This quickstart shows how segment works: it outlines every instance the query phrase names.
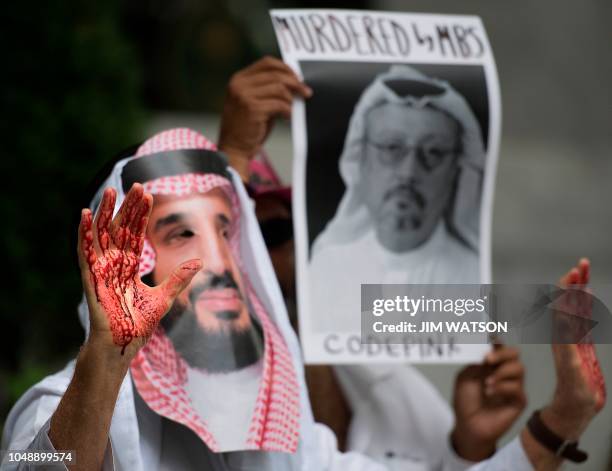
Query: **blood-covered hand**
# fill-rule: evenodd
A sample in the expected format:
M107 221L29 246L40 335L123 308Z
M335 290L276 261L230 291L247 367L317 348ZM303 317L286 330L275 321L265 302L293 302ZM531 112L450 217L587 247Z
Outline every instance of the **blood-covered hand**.
M150 287L142 282L139 275L139 259L143 247L146 228L154 197L144 192L142 185L134 184L113 220L113 215L116 199L116 191L112 188L106 189L94 220L89 209L82 210L79 232L78 254L83 283L90 314L90 338L128 360L132 358L152 334L161 319L170 308L176 297L188 284L201 267L201 261L197 259L187 261L178 266L170 276L158 286Z
M605 382L594 347L588 338L579 344L553 344L552 347L557 381L554 396L551 402L541 410L540 416L547 428L566 441L578 441L580 437L596 414L603 408L606 399ZM560 313L555 315L555 333L573 327L568 319L567 313L587 317L591 315L590 297L578 291L569 290L557 300ZM563 458L552 451L535 439L527 426L521 431L521 444L534 469L554 470L561 466ZM579 263L562 277L559 283L562 288L575 287L585 288L589 282L590 262L583 258Z
M551 423L551 429L556 426L558 434L568 439L577 439L586 428L594 416L603 408L606 398L605 382L594 346L588 339L584 342L577 344L553 344L553 353L557 377L557 382L554 398L550 406L542 411L542 419ZM578 265L565 274L560 281L561 287L585 287L589 283L590 263L587 259L581 259ZM590 297L579 291L570 291L560 299L564 303L572 303L572 312L585 317L590 317Z

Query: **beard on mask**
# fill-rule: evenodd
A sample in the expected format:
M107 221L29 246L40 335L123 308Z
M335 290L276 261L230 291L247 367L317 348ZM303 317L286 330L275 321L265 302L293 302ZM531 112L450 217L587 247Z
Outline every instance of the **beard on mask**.
M202 327L198 321L195 313L192 308L176 300L170 310L160 323L164 328L167 336L172 342L176 350L191 367L204 370L210 373L225 373L241 369L256 363L263 356L263 333L259 323L252 314L249 328L239 330L230 325L229 329L214 331ZM226 318L234 319L228 312Z

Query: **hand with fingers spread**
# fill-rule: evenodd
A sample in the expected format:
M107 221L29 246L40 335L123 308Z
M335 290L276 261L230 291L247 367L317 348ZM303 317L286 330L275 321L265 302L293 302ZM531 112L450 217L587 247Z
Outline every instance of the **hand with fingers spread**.
M291 114L291 107L294 96L305 98L312 96L312 90L299 79L290 67L277 58L267 56L233 75L229 82L223 110L218 144L220 149L228 155L231 166L235 168L244 180L248 182L248 162L260 150L274 123L274 119L279 116L288 119Z
M582 344L553 344L552 348L557 382L553 398L548 405L541 410L539 416L541 421L548 430L566 443L577 442L580 437L596 414L604 407L606 396L605 383L594 345L587 340ZM537 439L527 427L522 430L521 439L524 450L536 470L558 469L563 459ZM590 277L590 261L584 258L562 277L559 283L562 288L575 287L583 288L588 285ZM569 311L586 317L590 317L590 297L580 295L579 291L569 291L560 298L559 302L572 305ZM555 320L567 327L564 317ZM561 305L559 310L566 313L568 305Z
M456 452L465 459L472 461L480 461L492 455L495 451L498 439L509 429L525 408L526 400L524 389L524 368L516 348L496 344L493 350L487 354L483 363L476 365L469 365L462 370L456 378L453 402L456 420L451 439Z
M150 287L143 283L139 276L139 260L143 247L146 228L153 201L152 195L144 193L142 185L134 184L113 220L116 192L113 188L106 188L94 221L90 210L83 209L79 231L79 257L82 279L90 313L91 332L89 337L98 337L121 348L121 354L128 352L127 358L132 357L151 335L162 317L170 308L175 298L188 284L201 267L201 262L197 259L184 262L159 286Z
M90 334L79 353L71 380L50 421L48 436L55 449L74 449L79 458L75 469L101 469L108 440L110 425L120 388L127 373L131 359L151 335L162 317L171 307L175 298L188 284L201 267L201 262L197 259L184 262L158 287L148 287L139 278L139 260L144 242L145 232L153 201L152 195L144 193L142 185L134 184L114 219L113 214L117 192L112 188L106 188L94 221L90 209L82 210L79 232L78 254L82 280L90 314Z
M547 417L554 422L559 414L564 416L564 420L573 424L565 432L571 434L571 438L578 438L588 425L592 419L604 406L606 397L605 383L594 345L588 341L577 344L552 344L553 354L557 376L557 382L554 398L550 407L541 412L544 421ZM590 261L584 258L579 261L578 265L570 270L560 279L559 283L562 288L573 287L585 288L590 280ZM581 295L581 291L570 291L562 297L562 302L573 304L573 312L585 317L590 317L590 297Z

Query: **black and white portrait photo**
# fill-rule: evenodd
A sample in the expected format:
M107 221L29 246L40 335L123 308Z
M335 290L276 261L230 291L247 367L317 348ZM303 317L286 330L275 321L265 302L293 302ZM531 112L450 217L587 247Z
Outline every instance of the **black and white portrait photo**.
M370 283L417 284L440 283L479 283L479 226L482 186L485 164L485 150L481 125L466 98L448 82L405 64L377 65L369 69L385 68L363 89L350 116L340 156L335 161L344 188L340 201L334 206L330 199L313 201L325 197L318 188L328 187L320 176L332 174L314 169L312 179L306 178L309 227L316 227L315 219L322 219L317 207L326 204L335 208L333 216L321 225L322 229L313 239L310 248L309 269L314 329L320 332L353 331L359 327L360 285ZM316 150L317 130L309 127L309 158L307 164L317 167L315 160L334 158ZM303 64L302 69L307 78L310 64ZM316 104L308 102L306 116ZM353 64L342 64L345 71ZM308 124L322 121L307 119Z

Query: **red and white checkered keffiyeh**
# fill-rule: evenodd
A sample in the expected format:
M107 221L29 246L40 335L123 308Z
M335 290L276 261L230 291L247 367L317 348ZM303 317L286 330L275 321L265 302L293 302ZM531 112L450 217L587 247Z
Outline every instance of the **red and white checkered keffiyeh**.
M214 174L185 174L165 177L143 183L145 191L154 194L184 195L194 193L205 193L214 188L221 188L230 199L235 222L230 235L230 245L232 253L242 273L250 301L263 329L264 339L264 350L262 376L255 408L249 428L245 449L288 452L295 452L298 444L300 406L299 385L290 352L279 330L256 295L240 257L240 202L230 182L224 177ZM187 366L160 326L133 360L130 367L133 380L138 392L151 409L162 416L186 426L199 436L212 451L220 451L215 438L207 428L205 421L197 414L185 389L187 378ZM137 150L136 157L143 158L153 153L187 149L201 149L216 150L216 146L202 135L186 128L163 131L148 140ZM140 276L151 273L155 265L155 252L146 240L140 262Z

